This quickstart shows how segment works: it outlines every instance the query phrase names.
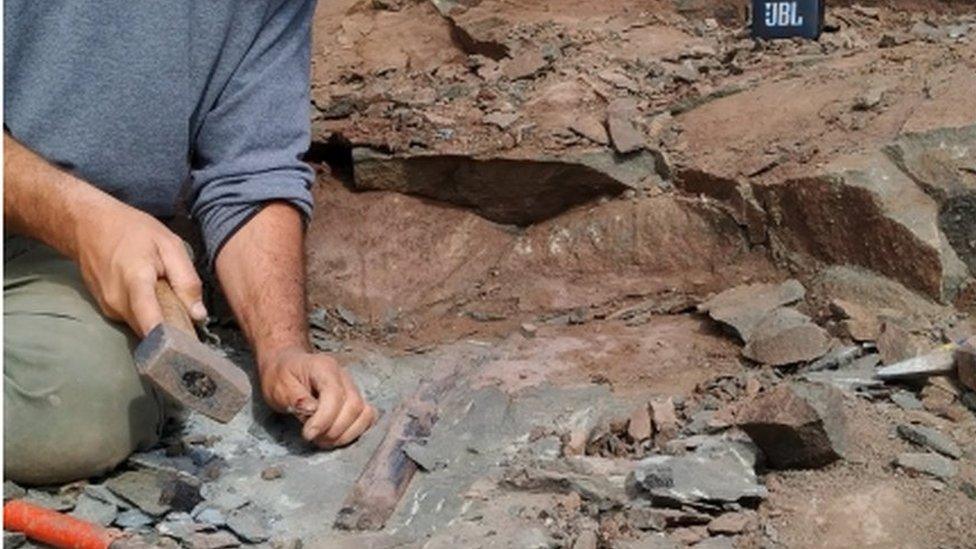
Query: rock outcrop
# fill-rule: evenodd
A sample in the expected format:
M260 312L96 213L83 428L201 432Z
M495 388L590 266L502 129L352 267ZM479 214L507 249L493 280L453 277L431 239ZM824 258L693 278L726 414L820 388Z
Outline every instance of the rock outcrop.
M756 190L769 215L770 230L781 247L789 253L801 253L830 264L849 264L864 267L894 279L911 288L943 302L952 302L969 275L965 266L940 229L938 204L880 151L838 159L823 170L822 175L789 180L782 183L758 186Z

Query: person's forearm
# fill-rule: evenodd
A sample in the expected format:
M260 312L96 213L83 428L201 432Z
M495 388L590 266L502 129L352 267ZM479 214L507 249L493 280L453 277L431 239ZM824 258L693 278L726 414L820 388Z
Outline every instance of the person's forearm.
M4 138L4 220L8 230L39 240L72 258L77 257L77 225L81 215L91 216L117 200L97 188L52 165L5 133Z
M271 203L266 206L242 227L225 243L216 260L216 273L226 296L254 351L260 368L272 360L274 354L284 349L298 347L309 351L305 305L303 231L301 216L295 209L284 203Z
M155 218L124 203L82 180L57 168L4 133L4 221L10 231L40 240L77 263L83 280L104 313L109 319L125 321L138 334L144 336L162 320L162 312L155 294L155 284L159 278L167 279L188 312L194 319L204 319L207 313L201 299L201 284L181 240Z

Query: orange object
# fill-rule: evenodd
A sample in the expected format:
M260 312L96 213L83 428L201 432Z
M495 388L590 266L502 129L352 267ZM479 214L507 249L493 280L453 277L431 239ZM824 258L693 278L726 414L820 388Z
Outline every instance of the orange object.
M121 535L118 531L107 528L20 500L13 500L3 504L3 529L23 533L29 539L45 543L54 547L68 549L106 549Z

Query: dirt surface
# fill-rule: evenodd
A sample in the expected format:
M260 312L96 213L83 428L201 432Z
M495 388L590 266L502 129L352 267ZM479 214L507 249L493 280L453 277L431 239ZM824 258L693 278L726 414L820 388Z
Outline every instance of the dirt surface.
M139 534L156 546L395 547L747 548L976 547L976 393L951 377L885 383L873 378L877 368L970 337L976 323L976 9L968 2L831 3L821 40L755 41L746 32L742 2L659 1L341 0L320 3L316 17L311 111L317 209L308 231L309 318L313 345L346 363L371 401L387 412L423 378L455 370L463 381L443 401L440 420L410 456L422 468L382 532L348 532L332 527L344 496L383 435L384 421L353 447L314 453L297 437L297 421L277 416L258 401L226 427L190 413L168 426L163 446L136 455L108 478L27 492L26 497ZM196 496L188 502L131 496L132 472L149 472L135 492L147 493L178 478ZM253 374L253 362L233 324L223 326L224 352ZM779 468L781 463L815 463L807 468Z

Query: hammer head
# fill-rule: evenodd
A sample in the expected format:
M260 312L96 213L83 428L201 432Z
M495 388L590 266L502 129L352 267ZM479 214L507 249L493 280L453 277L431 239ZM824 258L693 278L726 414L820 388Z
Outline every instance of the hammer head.
M146 377L160 390L174 400L222 423L229 422L244 405L251 394L251 387L247 375L227 359L219 355L192 336L177 328L164 322L154 328L137 347L134 356L139 373Z

